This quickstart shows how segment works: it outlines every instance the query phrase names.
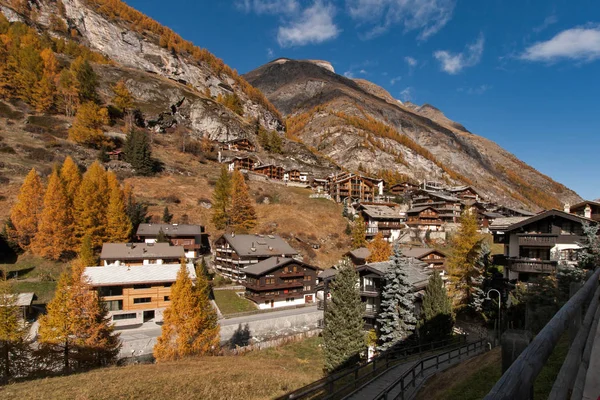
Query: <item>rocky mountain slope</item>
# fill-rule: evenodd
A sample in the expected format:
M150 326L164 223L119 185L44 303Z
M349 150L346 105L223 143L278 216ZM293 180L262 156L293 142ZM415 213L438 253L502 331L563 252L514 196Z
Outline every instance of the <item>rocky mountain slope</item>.
M367 81L349 79L310 61L278 59L244 75L249 82L263 91L266 96L287 118L287 136L313 147L349 170L365 169L374 174L385 170L408 176L418 180L437 180L455 184L472 184L493 200L503 204L525 207L534 210L561 206L563 202L574 202L580 199L577 194L527 165L493 142L470 132L460 124L450 120L439 110L428 104L421 106L398 101L382 88Z

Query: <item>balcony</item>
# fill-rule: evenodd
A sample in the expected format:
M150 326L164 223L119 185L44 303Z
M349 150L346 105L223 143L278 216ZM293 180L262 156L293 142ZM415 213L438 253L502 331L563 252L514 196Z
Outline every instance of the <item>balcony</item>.
M556 272L557 266L557 261L543 260L531 260L519 258L512 258L508 260L508 268L514 272L531 273L552 273Z
M364 285L360 287L360 295L363 296L371 297L375 297L379 296L380 292L380 290L377 286L369 285Z
M363 313L363 316L371 318L373 318L377 316L377 308L374 306L366 305L365 309Z
M525 246L548 247L552 247L556 245L557 241L557 235L549 234L519 234L518 236L519 246Z
M284 278L299 277L303 277L304 275L304 271L291 271L287 272L283 272L281 275L282 280Z
M272 284L264 285L260 286L255 284L244 284L248 288L257 291L267 291L279 289L285 289L303 287L305 282L299 281L297 282L287 282L276 284Z

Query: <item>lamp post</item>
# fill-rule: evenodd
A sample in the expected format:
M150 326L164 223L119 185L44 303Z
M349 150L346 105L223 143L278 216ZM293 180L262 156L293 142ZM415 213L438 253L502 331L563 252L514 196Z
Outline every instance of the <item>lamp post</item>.
M492 300L489 295L493 291L498 293L498 308L497 327L497 332L499 333L500 328L499 324L500 324L501 301L501 294L499 290L495 289L489 289L486 296L486 300ZM499 335L497 334L496 336L498 337Z

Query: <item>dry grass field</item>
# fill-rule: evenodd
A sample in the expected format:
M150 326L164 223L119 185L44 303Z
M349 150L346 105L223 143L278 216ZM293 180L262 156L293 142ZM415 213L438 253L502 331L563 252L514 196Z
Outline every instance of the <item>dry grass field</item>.
M172 399L227 399L236 400L271 399L309 383L321 377L323 363L320 338L310 338L303 341L289 344L276 348L253 352L240 356L202 357L188 359L169 363L108 368L74 375L26 382L0 387L0 398L7 400L13 399L68 400L133 399L159 400Z

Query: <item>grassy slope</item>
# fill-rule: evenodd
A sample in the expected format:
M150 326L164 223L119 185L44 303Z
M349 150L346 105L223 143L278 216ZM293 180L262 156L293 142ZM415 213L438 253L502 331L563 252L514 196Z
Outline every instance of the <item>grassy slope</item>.
M241 298L237 295L235 290L214 290L215 301L222 314L226 315L231 314L249 311L253 311L257 309L256 305L252 302L248 300Z
M302 386L320 378L323 363L320 338L312 338L280 347L250 353L240 356L206 357L192 358L176 362L151 365L136 365L110 368L64 377L52 378L0 387L0 397L7 400L12 399L136 399L160 400L171 399L270 399Z

